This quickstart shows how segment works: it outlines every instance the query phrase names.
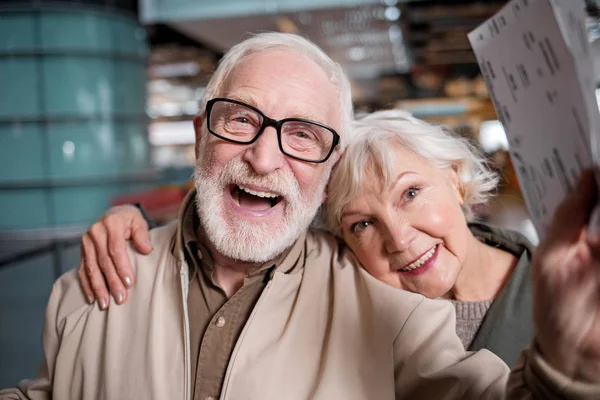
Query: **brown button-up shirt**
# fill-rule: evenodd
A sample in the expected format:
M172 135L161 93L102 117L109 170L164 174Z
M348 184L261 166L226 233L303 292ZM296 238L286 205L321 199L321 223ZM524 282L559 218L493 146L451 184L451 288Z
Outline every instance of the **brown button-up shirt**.
M206 239L200 228L194 202L190 202L191 206L185 212L182 234L186 258L191 270L188 300L190 335L190 349L192 372L195 376L192 381L193 400L217 399L220 395L228 364L235 345L258 299L274 271L290 272L296 265L296 260L286 260L289 250L275 260L264 264L245 278L242 286L232 297L228 297L215 278L213 261L205 245Z

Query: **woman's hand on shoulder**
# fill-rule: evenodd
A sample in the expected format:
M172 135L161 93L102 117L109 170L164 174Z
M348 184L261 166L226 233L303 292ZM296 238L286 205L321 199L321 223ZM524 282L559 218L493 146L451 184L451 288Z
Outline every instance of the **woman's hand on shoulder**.
M132 239L134 248L145 255L152 251L148 226L140 211L134 205L124 205L111 208L97 221L90 228L82 237L81 252L81 258L78 270L78 275L84 292L89 302L93 303L96 299L101 309L106 309L110 303L109 298L111 293L117 304L123 304L127 299L127 289L134 284L134 273L128 256L126 242Z

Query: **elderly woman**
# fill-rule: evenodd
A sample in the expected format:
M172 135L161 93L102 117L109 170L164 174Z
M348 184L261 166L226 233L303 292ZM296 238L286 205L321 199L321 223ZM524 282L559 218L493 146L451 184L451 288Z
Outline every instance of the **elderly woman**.
M473 147L467 141L452 134L443 128L417 119L398 109L373 113L356 122L352 144L347 149L334 170L328 188L325 217L328 229L343 239L367 271L376 278L398 288L422 294L430 298L450 299L456 309L456 332L468 350L486 348L494 352L510 365L515 361L520 351L532 338L531 294L529 266L534 247L522 235L471 221L473 206L486 202L497 185L497 176L488 169Z
M352 141L332 173L325 210L327 228L345 241L365 269L376 278L397 288L419 293L431 298L447 299L454 303L457 312L456 331L468 350L490 349L511 366L532 337L531 294L528 273L533 247L522 235L470 222L472 206L485 202L496 187L497 179L466 140L453 135L441 127L429 124L398 110L375 112L357 121ZM124 215L132 209L117 208L110 213L124 216L104 223L111 239L124 238L125 225L146 229L140 215L136 215L130 224ZM85 274L81 274L88 296L92 296Z

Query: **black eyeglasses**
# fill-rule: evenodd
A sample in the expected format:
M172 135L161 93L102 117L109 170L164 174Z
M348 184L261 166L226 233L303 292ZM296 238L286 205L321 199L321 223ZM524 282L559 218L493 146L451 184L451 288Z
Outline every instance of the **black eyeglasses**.
M275 120L268 117L256 108L245 103L224 98L214 98L207 102L206 110L207 120L207 126L210 133L226 141L242 144L250 144L256 141L266 127L271 126L276 128L279 146L282 153L289 157L303 161L315 163L322 163L328 159L339 142L339 136L335 130L323 124L299 118L288 118L280 120Z

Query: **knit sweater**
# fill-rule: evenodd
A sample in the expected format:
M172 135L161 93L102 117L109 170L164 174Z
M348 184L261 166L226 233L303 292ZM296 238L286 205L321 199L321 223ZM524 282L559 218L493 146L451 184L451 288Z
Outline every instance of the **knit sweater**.
M530 262L534 248L528 240L518 233L479 223L470 223L469 227L472 233L480 240L487 244L509 252L519 259L517 264L505 286L493 301L481 302L455 302L455 307L457 314L457 333L468 350L475 351L485 348L496 354L509 365L513 365L522 349L531 343L533 330L532 313L532 289L529 270Z
M487 312L492 304L493 300L477 301L461 301L451 300L451 302L454 306L456 311L456 332L466 350L469 349L480 327Z

